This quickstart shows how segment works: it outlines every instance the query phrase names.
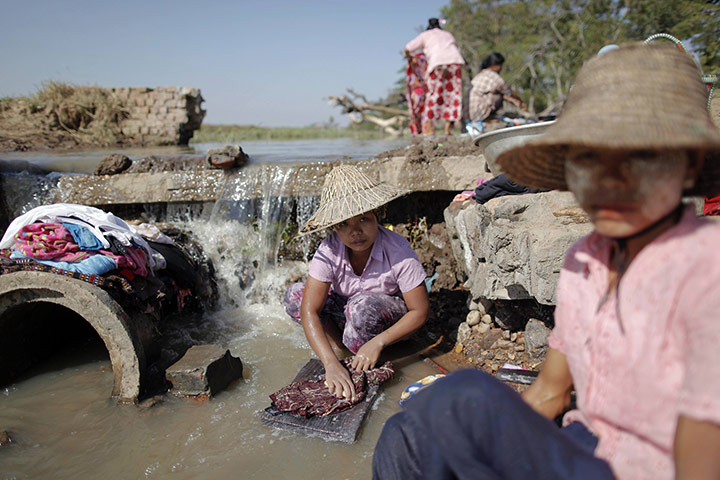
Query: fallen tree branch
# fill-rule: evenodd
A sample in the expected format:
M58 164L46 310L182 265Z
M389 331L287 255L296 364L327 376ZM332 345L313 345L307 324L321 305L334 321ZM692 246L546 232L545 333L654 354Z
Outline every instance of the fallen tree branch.
M347 113L358 112L363 113L366 111L372 111L394 115L398 115L408 117L409 115L407 111L391 107L364 102L359 104L356 103L346 95L342 95L340 96L331 96L327 97L332 104L343 107L343 113Z

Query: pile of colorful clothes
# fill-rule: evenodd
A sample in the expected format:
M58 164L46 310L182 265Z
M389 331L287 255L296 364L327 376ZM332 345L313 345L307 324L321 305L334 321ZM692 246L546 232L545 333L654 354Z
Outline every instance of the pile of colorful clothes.
M47 271L77 278L104 287L109 277L103 275L112 272L111 280L118 281L126 293L133 293L138 289L132 287L130 283L137 279L154 281L154 271L166 268L165 258L150 246L144 236L154 242L174 245L173 241L152 225L145 224L135 227L112 214L93 207L73 204L54 204L37 207L13 220L0 241L0 248L3 272L22 270Z
M349 409L356 404L364 400L369 388L373 385L379 385L391 379L394 375L393 365L388 361L380 367L365 371L356 371L350 365L353 358L346 358L343 362L344 366L349 370L356 394L355 400L353 401L329 392L325 382L324 374L315 380L311 380L295 382L270 395L273 404L280 412L287 412L308 418L314 415L323 416L344 411Z

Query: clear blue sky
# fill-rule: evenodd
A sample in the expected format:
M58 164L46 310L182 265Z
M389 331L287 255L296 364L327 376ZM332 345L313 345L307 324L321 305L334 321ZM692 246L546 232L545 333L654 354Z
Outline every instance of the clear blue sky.
M384 96L399 77L403 62L401 50L449 0L319 1L266 0L244 1L66 0L0 0L0 97L32 94L47 80L108 87L143 86L199 86L205 99L205 123L252 124L267 126L299 126L326 121L333 115L338 122L342 117L339 108L328 106L324 96L344 93L349 86L373 99Z

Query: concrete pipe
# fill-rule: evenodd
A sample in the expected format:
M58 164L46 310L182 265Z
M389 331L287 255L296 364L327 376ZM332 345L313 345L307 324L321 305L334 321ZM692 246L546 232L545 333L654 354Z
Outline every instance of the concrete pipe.
M114 376L113 396L121 402L135 402L140 392L145 367L144 328L136 324L105 290L84 281L45 272L20 271L0 276L0 385L8 384L24 371L49 353L46 349L56 349L62 346L62 334L72 335L66 331L63 320L75 316L81 317L93 328L103 342L108 352Z

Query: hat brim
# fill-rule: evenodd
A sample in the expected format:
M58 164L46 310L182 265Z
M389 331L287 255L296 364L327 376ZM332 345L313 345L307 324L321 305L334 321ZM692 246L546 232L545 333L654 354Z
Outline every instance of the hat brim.
M410 193L408 190L398 190L385 184L379 184L380 190L375 188L373 193L375 197L369 201L352 204L354 202L348 202L342 206L350 207L340 213L341 209L335 208L338 205L332 204L321 205L316 212L300 229L296 236L300 237L326 229L351 218L376 209L381 207L394 200Z

